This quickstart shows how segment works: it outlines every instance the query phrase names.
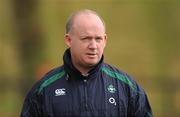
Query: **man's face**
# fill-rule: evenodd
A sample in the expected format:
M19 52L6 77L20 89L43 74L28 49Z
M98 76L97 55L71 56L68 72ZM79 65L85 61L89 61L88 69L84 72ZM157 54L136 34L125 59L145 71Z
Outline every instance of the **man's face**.
M81 15L76 17L74 21L73 26L71 33L67 34L66 33L65 40L66 44L70 47L71 55L73 64L75 64L75 66L85 67L86 68L91 67L97 64L100 60L102 56L104 48L106 44L106 38L105 29L103 24L101 20L96 16L92 14L87 14L89 15Z

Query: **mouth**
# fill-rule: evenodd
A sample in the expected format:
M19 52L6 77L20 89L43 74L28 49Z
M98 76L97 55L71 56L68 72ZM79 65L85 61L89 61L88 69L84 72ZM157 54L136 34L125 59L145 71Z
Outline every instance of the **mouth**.
M97 56L97 54L95 53L87 53L86 55L91 58L93 58Z

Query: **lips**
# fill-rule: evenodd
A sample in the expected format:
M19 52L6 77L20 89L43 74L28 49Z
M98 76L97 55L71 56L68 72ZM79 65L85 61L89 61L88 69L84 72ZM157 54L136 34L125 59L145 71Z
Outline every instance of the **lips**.
M88 57L92 57L91 58L96 56L98 54L96 53L88 53L86 54Z
M87 55L96 55L96 53L87 53Z

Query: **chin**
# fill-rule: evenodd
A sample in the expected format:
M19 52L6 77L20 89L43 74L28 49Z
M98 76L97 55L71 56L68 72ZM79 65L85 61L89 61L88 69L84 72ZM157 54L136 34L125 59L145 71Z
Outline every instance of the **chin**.
M89 66L93 66L97 64L98 64L99 60L97 58L95 59L88 59L84 60L84 63Z
M98 61L94 62L88 62L87 64L90 66L94 66L99 63L98 62Z

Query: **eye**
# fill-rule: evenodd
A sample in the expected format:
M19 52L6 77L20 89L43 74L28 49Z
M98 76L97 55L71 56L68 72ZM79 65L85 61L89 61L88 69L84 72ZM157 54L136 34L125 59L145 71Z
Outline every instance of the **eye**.
M99 42L103 40L103 38L101 37L97 37L95 38L97 42Z
M85 41L86 39L87 41L93 38L89 36L84 36L86 37L82 37L81 40Z

